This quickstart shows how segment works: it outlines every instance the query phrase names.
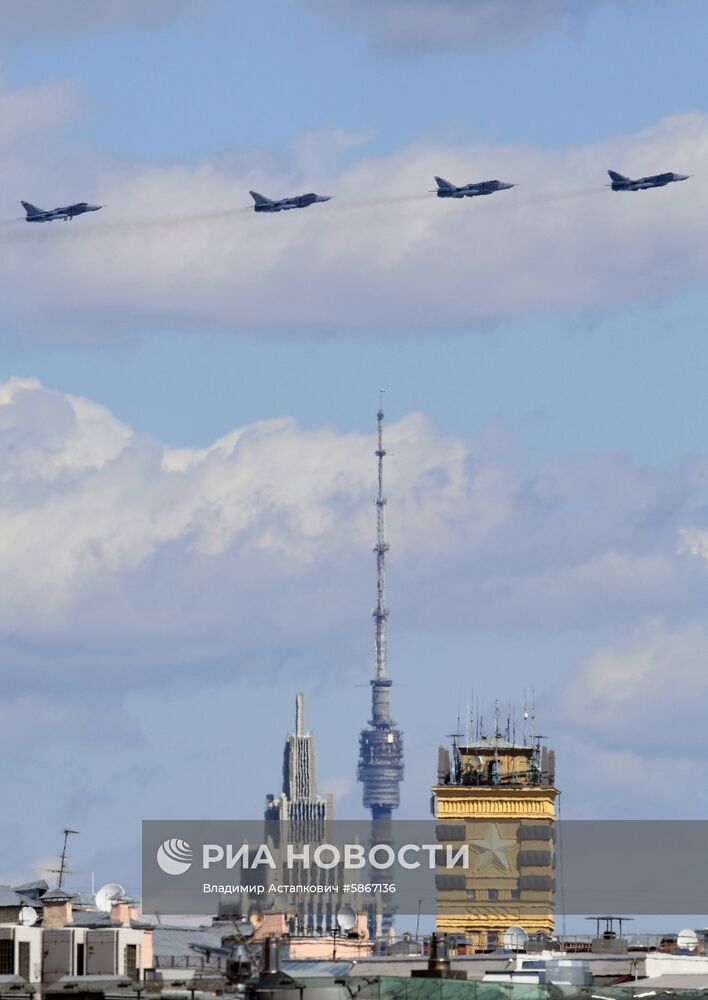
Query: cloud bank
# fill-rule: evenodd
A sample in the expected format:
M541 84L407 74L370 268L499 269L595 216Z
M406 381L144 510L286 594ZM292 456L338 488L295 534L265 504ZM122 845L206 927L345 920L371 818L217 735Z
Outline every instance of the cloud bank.
M28 841L14 819L0 831L0 845L12 872L52 850L46 832L69 821L82 831L83 870L136 885L137 837L146 801L154 817L185 808L177 789L200 788L189 815L258 814L265 792L276 790L281 739L290 727L294 687L308 691L308 719L317 732L323 782L345 790L339 813L360 816L358 787L352 783L357 730L367 716L367 680L372 664L374 433L344 432L325 426L307 431L285 416L232 429L204 448L176 448L136 432L97 402L44 387L34 378L13 378L0 385L0 670L4 688L0 717L9 752L3 791L20 817L33 802L42 819ZM686 754L705 755L701 717L708 638L703 623L708 593L704 548L708 455L695 455L667 464L639 467L625 454L597 454L530 465L503 427L491 426L472 439L443 435L419 412L387 423L392 668L396 679L395 713L406 731L408 776L403 794L409 817L423 814L434 769L434 751L470 686L484 698L514 698L535 684L543 727L558 751L565 815L690 815L706 806L691 780L668 780L673 772L689 774ZM27 719L42 736L32 754L26 752ZM263 767L235 770L258 749Z
M457 145L428 138L391 154L369 154L365 136L311 135L302 137L284 160L244 151L193 164L132 164L81 151L36 127L32 107L44 118L70 119L77 95L58 85L34 91L0 89L5 125L0 131L0 164L3 170L0 281L6 331L36 338L78 336L85 338L123 336L148 328L190 329L210 327L237 332L316 333L433 333L474 328L521 316L596 313L631 303L652 301L706 285L708 250L703 236L708 219L708 190L695 179L658 191L616 195L604 186L608 166L636 175L664 168L695 174L708 171L708 116L696 112L671 118L641 132L576 149L554 150L498 145ZM108 205L96 216L42 226L16 221L20 197L44 207L85 199ZM427 193L436 173L457 182L496 177L520 186L485 199L449 203ZM282 215L256 216L248 207L251 188L275 196L310 190L335 195L333 202Z
M15 378L0 386L1 534L0 624L7 635L33 640L81 634L83 643L104 647L107 637L123 642L158 639L167 660L187 635L210 643L205 655L224 657L237 632L245 647L269 630L274 643L330 642L369 592L373 475L372 436L329 429L304 430L286 416L238 428L201 450L173 448L134 432L97 403L42 387L36 380ZM390 535L404 603L411 615L426 611L440 625L524 635L546 630L615 629L664 613L683 621L701 607L708 583L702 560L683 550L682 532L699 527L706 460L698 457L663 470L636 467L626 456L598 455L582 460L560 460L526 472L496 432L473 441L440 435L423 415L412 413L392 423L386 432L392 452L387 485L393 498Z

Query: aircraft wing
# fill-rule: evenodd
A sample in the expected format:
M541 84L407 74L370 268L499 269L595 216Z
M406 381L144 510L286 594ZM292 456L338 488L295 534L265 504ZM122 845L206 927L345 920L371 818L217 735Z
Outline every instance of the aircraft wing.
M28 220L32 219L33 220L47 219L51 218L54 210L50 211L45 210L25 201L21 201L21 204L25 211Z

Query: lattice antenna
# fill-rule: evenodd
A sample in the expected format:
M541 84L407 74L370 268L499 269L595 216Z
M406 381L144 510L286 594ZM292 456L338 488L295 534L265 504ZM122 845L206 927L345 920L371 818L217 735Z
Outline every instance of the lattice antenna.
M383 390L380 390L379 410L377 415L378 435L378 446L376 452L378 463L378 491L376 499L377 521L377 535L375 549L377 564L377 602L373 614L375 622L376 679L386 679L388 669L387 654L387 621L389 613L385 605L385 579L386 557L389 547L385 540L385 513L386 499L383 492L383 469L386 452L383 446Z
M391 715L390 705L392 682L388 674L387 621L389 613L385 603L385 585L386 555L389 549L385 536L385 510L386 502L383 486L383 461L386 454L383 444L383 390L380 390L379 407L377 415L377 447L375 452L377 459L378 487L376 498L377 524L375 551L377 566L377 600L372 614L375 624L375 673L371 682L372 712L369 724L361 733L359 743L358 776L363 785L364 806L370 809L374 820L388 818L399 804L399 788L404 772L402 735Z

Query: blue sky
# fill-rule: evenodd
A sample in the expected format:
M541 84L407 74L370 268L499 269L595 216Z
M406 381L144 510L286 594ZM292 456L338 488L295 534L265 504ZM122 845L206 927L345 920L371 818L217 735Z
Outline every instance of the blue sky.
M384 385L390 429L391 639L396 711L407 745L406 815L425 812L438 742L472 689L506 701L534 686L559 756L565 816L699 815L706 805L693 780L673 781L706 748L701 723L708 636L703 627L708 585L706 257L708 129L705 11L701 2L510 0L263 1L157 0L149 15L131 0L94 5L62 0L52 9L10 3L0 38L0 294L0 449L3 456L0 621L7 732L18 741L2 792L18 809L0 828L6 879L23 878L55 848L46 831L81 828L82 870L136 886L138 820L190 808L176 788L200 786L199 814L257 813L266 792L275 791L295 690L301 685L320 746L322 781L340 795L340 815L360 814L353 769L357 732L366 719L372 647L373 430L378 387ZM441 205L427 195L434 171L459 182L497 176L520 185L480 204ZM98 218L33 228L16 221L20 197L48 206L85 198L106 203ZM329 205L270 218L241 213L252 185L274 196L312 189L337 196ZM669 169L696 175L684 185L623 197L603 188L608 166L630 173ZM646 737L646 720L662 727L662 703L679 722L661 754ZM30 714L44 736L31 765L22 751L22 721ZM263 742L263 717L270 723L259 774L235 765ZM31 806L41 820L27 837L22 817Z
M303 132L339 129L368 134L367 151L391 152L427 136L554 148L585 144L644 128L669 115L705 107L704 25L699 3L593 5L569 25L561 22L522 42L489 44L472 50L413 53L377 49L367 37L291 2L231 3L214 0L151 30L128 23L119 31L20 41L2 47L4 76L12 88L75 80L81 95L81 111L61 135L68 145L86 143L115 157L168 164L261 149L277 160ZM446 335L432 326L424 336L388 344L376 329L360 329L353 338L287 340L244 335L235 340L196 318L184 338L141 321L130 347L92 344L89 349L30 345L6 331L6 370L38 375L51 384L90 395L98 393L124 419L173 443L202 443L236 423L287 411L309 424L325 419L343 426L363 426L362 393L369 379L397 388L399 411L421 407L450 431L472 429L491 417L536 418L531 446L541 448L555 437L551 426L538 430L538 417L561 423L562 447L637 447L644 454L684 448L702 383L701 291L655 303L634 302L596 317L549 314ZM672 411L663 420L652 400L663 387L667 367L688 382L685 394L663 394ZM199 408L187 415L176 403L194 373L206 389ZM586 402L588 392L605 402L599 412ZM671 327L680 324L680 352ZM568 187L569 179L559 174L552 182Z
M646 126L667 115L701 106L705 81L702 63L706 31L700 0L679 0L670 7L656 3L592 4L573 24L560 23L522 43L490 44L480 49L412 54L375 51L367 39L288 0L266 0L258 5L216 0L155 31L125 29L118 33L20 43L5 49L6 75L18 85L61 79L78 79L89 95L90 107L73 132L118 154L162 160L193 159L254 145L278 151L304 131L332 128L375 131L375 146L392 150L428 132L554 146L582 143Z

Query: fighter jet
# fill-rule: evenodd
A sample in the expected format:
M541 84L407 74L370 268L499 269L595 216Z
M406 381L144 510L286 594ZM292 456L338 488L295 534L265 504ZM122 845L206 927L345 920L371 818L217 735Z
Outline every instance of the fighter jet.
M44 210L22 200L21 203L26 212L26 222L49 222L61 219L65 221L70 220L75 216L90 212L94 212L99 210L104 206L98 205L91 205L85 202L63 207L59 207L51 210Z
M635 191L664 186L670 183L687 180L690 175L683 175L671 172L666 172L661 174L643 177L634 180L612 170L607 170L612 183L609 185L613 191Z
M457 198L472 197L492 194L498 191L513 188L515 184L492 180L468 184L458 187L443 178L436 176L437 189L436 193L439 198Z
M293 209L307 207L315 203L331 201L331 196L323 196L313 193L309 193L277 200L272 200L254 191L249 191L255 203L254 208L255 212L276 212Z

